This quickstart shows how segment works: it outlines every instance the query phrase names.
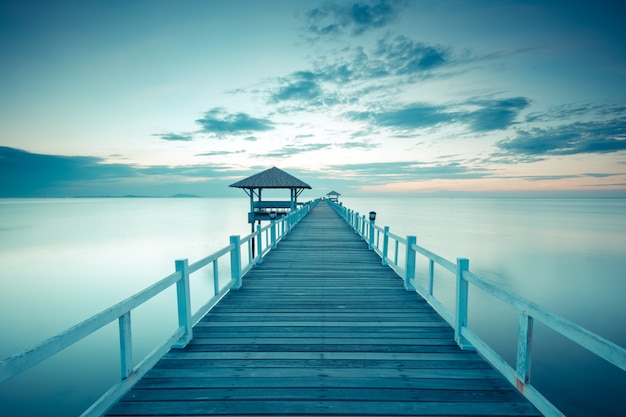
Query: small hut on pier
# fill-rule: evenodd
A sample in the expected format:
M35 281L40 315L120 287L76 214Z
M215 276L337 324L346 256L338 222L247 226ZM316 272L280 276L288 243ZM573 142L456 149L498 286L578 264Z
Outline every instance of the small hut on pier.
M333 203L338 203L338 198L341 194L335 191L332 191L327 194L326 195L330 201L335 202Z
M239 181L230 185L230 187L241 188L247 193L250 198L250 211L248 215L248 222L253 225L255 221L269 220L278 216L284 215L291 210L297 209L297 199L304 189L311 189L311 186L307 184L295 177L275 167L274 167ZM266 201L262 200L262 193L263 189L290 189L290 196L289 200L277 201Z

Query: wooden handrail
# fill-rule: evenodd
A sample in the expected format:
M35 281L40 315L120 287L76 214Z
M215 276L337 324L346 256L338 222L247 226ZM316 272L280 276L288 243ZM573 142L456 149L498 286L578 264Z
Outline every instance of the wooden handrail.
M626 349L542 307L516 294L501 288L485 277L469 271L469 260L459 257L456 263L448 260L412 242L413 236L402 237L389 232L389 228L376 226L366 228L362 224L370 221L347 208L329 201L329 203L350 226L365 239L367 230L376 230L383 233L383 248L378 238L373 249L381 258L384 265L389 265L405 282L405 288L416 291L454 328L456 341L463 349L476 349L497 369L532 403L546 416L565 417L562 413L531 384L529 369L531 351L533 322L537 320L594 354L626 372ZM483 340L471 331L466 325L467 321L468 284L474 285L487 294L517 308L520 318L517 359L515 370ZM450 312L433 293L434 264L436 264L457 275L456 293L457 292L455 313ZM420 254L429 260L429 288L425 289L413 280L415 269L414 259L415 254ZM408 247L404 268L398 264L397 255L399 243ZM395 240L395 260L388 257L388 239Z
M119 320L120 356L121 378L112 387L80 416L99 416L118 400L162 357L172 348L185 346L193 337L191 328L198 321L232 289L238 289L241 285L241 279L254 265L258 259L251 259L242 266L241 259L241 246L250 243L253 237L259 237L256 241L259 246L258 257L264 256L303 218L318 201L302 205L298 209L242 238L231 236L231 243L215 252L191 264L185 259L175 261L176 271L143 290L76 325L34 346L0 361L0 383L20 374L99 330L114 321ZM136 365L132 361L132 349L131 312L173 285L177 285L177 307L179 318L179 327L162 343ZM192 315L190 308L190 297L189 276L208 265L212 265L214 282L214 295ZM223 286L219 286L219 273L218 262L228 255L230 257L231 279ZM271 234L272 244L267 244L263 248L261 241L261 233Z

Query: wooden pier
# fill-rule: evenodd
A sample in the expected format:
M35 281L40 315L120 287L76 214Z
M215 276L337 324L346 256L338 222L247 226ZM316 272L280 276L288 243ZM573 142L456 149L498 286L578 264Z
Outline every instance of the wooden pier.
M453 329L416 293L406 291L402 281L391 268L382 265L381 260L329 205L322 203L317 205L280 244L246 275L241 289L229 292L193 329L193 340L183 349L172 349L117 403L107 411L107 416L188 416L209 415L232 416L536 416L541 415L504 377L475 352L461 350L455 342Z

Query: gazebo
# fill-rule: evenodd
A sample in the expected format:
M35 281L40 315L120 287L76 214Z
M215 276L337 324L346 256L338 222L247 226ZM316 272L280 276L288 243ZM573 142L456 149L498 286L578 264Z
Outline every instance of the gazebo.
M335 191L332 191L325 195L329 198L329 200L333 202L338 203L338 198L341 194Z
M311 189L311 186L307 184L295 177L275 167L274 167L239 181L230 185L230 187L241 188L247 193L250 198L250 211L248 215L248 222L252 224L252 231L254 231L254 222L257 221L269 220L277 216L284 215L290 210L294 210L297 206L297 197L301 194L304 189ZM282 201L262 201L262 189L290 189L290 199Z

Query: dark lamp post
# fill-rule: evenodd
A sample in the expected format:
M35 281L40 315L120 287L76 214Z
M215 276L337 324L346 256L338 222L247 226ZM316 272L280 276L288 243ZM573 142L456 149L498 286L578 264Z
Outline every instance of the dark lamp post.
M369 214L369 220L371 221L375 221L376 217L376 212L374 211L370 211Z
M277 218L277 214L276 211L270 211L269 216L269 217L271 220L275 220Z

